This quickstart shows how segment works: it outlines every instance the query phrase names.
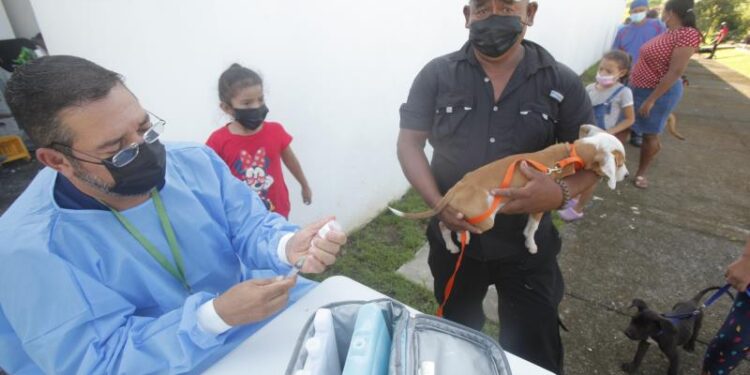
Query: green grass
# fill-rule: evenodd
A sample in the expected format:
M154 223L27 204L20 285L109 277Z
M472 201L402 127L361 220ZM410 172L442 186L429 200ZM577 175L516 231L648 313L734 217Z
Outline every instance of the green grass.
M429 290L408 280L396 272L399 267L411 260L425 241L426 220L415 221L399 218L387 211L383 211L375 218L363 227L349 235L349 240L342 250L344 254L331 269L316 278L320 280L333 275L343 275L349 277L378 291L426 313L433 313L437 307L434 297ZM405 211L415 212L427 209L421 197L412 190L401 199L390 204L395 208Z
M599 63L599 61L598 61L591 66L581 75L581 79L585 87L586 86L595 81Z
M723 49L717 50L716 55L714 56L714 60L728 67L749 78L750 78L750 51L746 50L736 49Z

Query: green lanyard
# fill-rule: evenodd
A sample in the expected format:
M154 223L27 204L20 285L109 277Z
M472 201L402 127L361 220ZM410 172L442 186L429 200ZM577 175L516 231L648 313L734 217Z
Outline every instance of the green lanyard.
M107 206L117 219L125 228L144 248L161 266L180 282L189 293L191 289L185 277L184 262L170 221L168 217L162 200L157 190L153 189L151 193L160 221L163 230L166 236L173 257L176 263L176 269L157 249L129 220L118 211L108 206Z

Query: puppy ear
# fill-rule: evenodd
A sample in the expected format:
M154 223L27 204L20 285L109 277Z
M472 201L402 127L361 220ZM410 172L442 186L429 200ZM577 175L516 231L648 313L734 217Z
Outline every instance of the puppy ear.
M631 304L629 308L637 307L639 312L642 312L648 308L647 304L643 300L639 299L633 299Z
M587 124L585 124L580 126L579 133L579 138L581 138L588 137L593 135L604 131L596 126Z
M616 165L617 167L622 166L625 162L625 156L623 152L619 150L615 150L611 153L613 153L615 160Z
M614 190L616 187L617 177L616 173L617 169L614 155L611 152L599 149L595 158L598 163L599 169L599 174L607 177L608 181L608 185L610 189Z

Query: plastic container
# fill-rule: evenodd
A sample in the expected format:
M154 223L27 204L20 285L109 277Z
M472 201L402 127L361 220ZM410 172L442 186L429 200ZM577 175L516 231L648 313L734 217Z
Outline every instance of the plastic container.
M7 158L1 163L5 163L21 159L30 160L31 157L21 138L15 135L10 135L6 136L0 136L0 154Z

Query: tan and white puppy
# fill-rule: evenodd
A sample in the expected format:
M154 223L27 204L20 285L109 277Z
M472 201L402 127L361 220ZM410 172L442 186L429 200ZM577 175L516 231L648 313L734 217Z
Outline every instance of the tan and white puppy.
M508 169L519 160L533 160L541 163L550 168L554 167L557 162L569 157L569 146L565 144L556 144L538 152L532 153L512 155L486 165L468 173L452 187L432 210L416 213L404 213L389 207L394 214L409 219L421 219L435 216L448 206L463 214L467 218L479 217L491 209L494 198L490 191L500 186ZM628 173L625 163L625 151L621 142L615 137L593 125L584 125L580 127L579 139L574 142L576 152L584 162L584 169L593 171L599 175L607 178L609 187L614 190L617 182L622 181ZM527 247L533 255L538 251L534 236L543 214L543 212L530 214L524 232ZM451 231L440 221L439 226L447 248L453 253L460 251L451 239ZM484 232L493 227L495 214L504 205L502 204L485 219L474 225ZM528 180L517 167L511 179L510 187L517 188L525 185ZM574 167L570 165L557 172L552 174L555 178L560 179L575 173Z

